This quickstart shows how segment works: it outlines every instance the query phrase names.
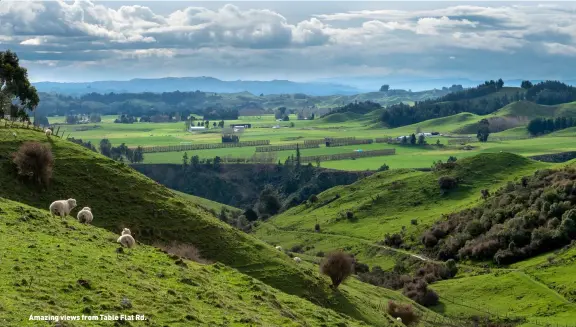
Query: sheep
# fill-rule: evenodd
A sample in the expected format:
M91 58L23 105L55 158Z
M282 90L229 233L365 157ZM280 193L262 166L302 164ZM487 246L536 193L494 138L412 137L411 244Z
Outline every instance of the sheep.
M281 246L276 246L275 248L279 251L283 251L283 250Z
M49 209L53 217L54 216L58 215L63 218L70 214L70 213L76 206L76 200L72 198L71 198L67 200L59 200L55 201L50 205Z
M401 317L397 317L396 320L401 323L402 322L402 318Z
M301 263L301 258L297 257L295 257L293 258L296 263Z
M15 137L17 137L17 134L14 132L12 132L12 135Z
M83 223L90 224L93 219L93 213L92 215L91 210L89 207L85 207L77 213L77 218L80 223Z
M52 130L50 129L46 129L45 132L46 136L49 137L52 135Z
M126 247L131 248L135 245L136 241L135 240L131 235L131 233L129 229L128 228L124 228L122 232L122 235L118 238L117 242L121 244L122 246Z

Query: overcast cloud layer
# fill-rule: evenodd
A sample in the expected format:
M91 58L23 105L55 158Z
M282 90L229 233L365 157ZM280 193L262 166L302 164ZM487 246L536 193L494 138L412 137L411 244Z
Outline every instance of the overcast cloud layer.
M355 3L349 11L343 2L331 7L327 2L306 9L306 2L293 3L299 8L298 19L290 19L271 3L268 10L261 4L251 9L242 3L234 4L219 3L208 8L191 2L172 3L170 13L159 9L160 2L149 7L127 2L124 6L80 1L65 3L61 1L0 1L0 49L11 49L16 51L30 71L32 80L73 81L174 76L211 76L227 79L310 79L337 76L382 75L415 77L520 78L544 79L549 78L568 79L576 74L576 5L568 2L557 5L532 3L522 4L490 2L479 6L469 2L445 2L434 7L413 2L399 10L388 3L366 3L366 9L361 11L362 3Z

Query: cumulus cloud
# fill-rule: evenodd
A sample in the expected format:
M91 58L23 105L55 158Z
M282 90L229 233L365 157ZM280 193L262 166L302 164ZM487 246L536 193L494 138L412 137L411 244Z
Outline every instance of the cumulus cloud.
M308 13L297 20L289 19L279 11L268 9L251 9L227 4L212 8L191 6L161 14L151 8L140 5L126 5L113 9L103 4L86 1L3 1L0 7L0 44L15 51L34 67L93 67L104 63L121 71L146 71L146 67L161 67L166 74L172 71L196 75L200 72L210 75L205 69L225 69L238 72L236 77L241 78L243 73L259 70L301 72L383 72L387 74L413 72L432 75L447 71L487 73L491 69L513 71L516 67L536 66L543 56L552 56L559 66L576 55L576 21L572 18L576 5L513 5L509 4L471 5L450 5L423 10L365 10L329 13Z

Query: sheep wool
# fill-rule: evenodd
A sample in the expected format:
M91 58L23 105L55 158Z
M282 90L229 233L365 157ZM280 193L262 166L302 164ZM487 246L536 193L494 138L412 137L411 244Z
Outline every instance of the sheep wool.
M45 132L46 136L51 136L52 134L52 130L48 129L46 129Z
M71 199L65 200L59 200L55 201L50 205L49 209L52 215L55 216L57 215L61 217L64 217L70 214L71 210L75 208L77 204L75 199L69 198Z
M294 257L294 261L297 263L300 263L301 262L301 258L297 257Z
M77 213L77 218L80 223L84 223L89 224L91 223L93 219L93 215L90 208L89 207L85 207Z
M128 228L124 228L122 232L122 235L118 238L117 242L121 244L123 246L128 248L132 248L135 244L136 243L135 239L131 236L131 232Z
M283 250L281 246L276 246L275 248L280 251L282 251Z

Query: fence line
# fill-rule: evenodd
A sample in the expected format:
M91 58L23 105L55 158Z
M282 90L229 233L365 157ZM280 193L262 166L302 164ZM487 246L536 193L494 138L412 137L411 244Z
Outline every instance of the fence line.
M371 157L390 155L394 155L396 153L396 149L383 149L381 150L377 150L358 152L341 153L341 154L326 155L310 156L301 157L301 162L306 163L320 161L324 161L339 160L356 158Z
M142 147L144 153L167 152L174 152L196 150L215 149L224 148L245 147L265 145L269 145L271 141L267 140L257 140L253 141L247 141L232 143L220 143L198 144L173 145L167 146L152 146Z
M319 144L310 143L308 144L304 143L304 144L293 143L295 144L275 145L273 145L260 147L256 147L256 152L273 152L289 150L296 150L298 146L299 150L300 149L319 148Z
M354 140L328 141L326 144L327 147L334 147L341 146L354 145L367 144L371 144L373 143L373 139L356 139Z

